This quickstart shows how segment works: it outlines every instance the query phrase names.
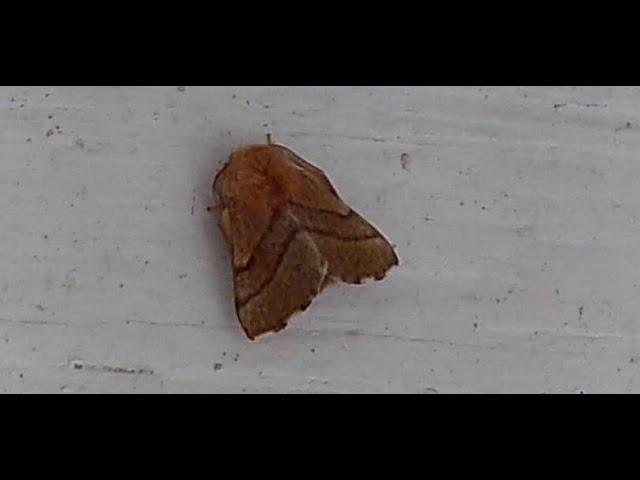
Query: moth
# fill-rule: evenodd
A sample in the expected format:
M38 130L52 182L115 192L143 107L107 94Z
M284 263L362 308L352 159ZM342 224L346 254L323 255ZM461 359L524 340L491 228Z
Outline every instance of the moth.
M305 311L320 292L332 283L360 284L384 278L388 270L400 262L392 246L379 231L343 202L323 171L306 161L289 149L269 142L269 144L244 147L233 152L212 183L219 214L219 226L230 250L234 279L235 306L239 321L247 337L252 340L263 334L277 332L285 328L294 314Z

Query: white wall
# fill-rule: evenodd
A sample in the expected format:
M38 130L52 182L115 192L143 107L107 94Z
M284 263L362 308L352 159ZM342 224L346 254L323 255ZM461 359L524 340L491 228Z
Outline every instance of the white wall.
M473 87L375 88L175 87L0 87L0 392L640 392L640 89L633 87ZM368 287L332 287L284 332L253 344L246 340L234 317L229 261L212 214L207 212L211 178L233 148L263 140L267 132L325 170L345 199L396 243L403 262L385 281ZM402 168L401 154L408 154L407 170Z

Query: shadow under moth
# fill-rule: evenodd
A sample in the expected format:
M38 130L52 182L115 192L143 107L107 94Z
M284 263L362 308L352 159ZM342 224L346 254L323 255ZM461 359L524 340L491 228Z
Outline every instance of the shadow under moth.
M219 225L231 252L237 316L248 338L252 340L263 334L282 330L294 315L305 310L323 289L333 283L361 284L371 280L382 280L391 267L398 265L398 258L392 247L379 231L343 202L324 173L285 147L270 144L250 146L236 150L216 177L212 188L218 204Z

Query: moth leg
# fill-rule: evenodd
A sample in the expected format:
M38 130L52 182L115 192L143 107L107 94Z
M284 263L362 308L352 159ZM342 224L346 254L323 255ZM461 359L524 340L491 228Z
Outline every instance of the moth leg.
M219 225L225 239L228 245L232 245L231 223L230 219L229 210L225 207L220 214Z

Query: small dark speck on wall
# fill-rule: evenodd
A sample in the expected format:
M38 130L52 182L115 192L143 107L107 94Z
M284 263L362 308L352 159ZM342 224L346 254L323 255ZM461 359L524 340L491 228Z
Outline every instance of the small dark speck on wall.
M186 91L186 87L184 86L178 86L177 89L179 92L184 93Z
M410 156L406 153L402 153L400 158L401 168L406 171L410 172L410 165L411 161Z
M618 132L625 129L629 129L632 127L632 123L629 121L627 121L623 127L619 127L615 129L615 132Z

